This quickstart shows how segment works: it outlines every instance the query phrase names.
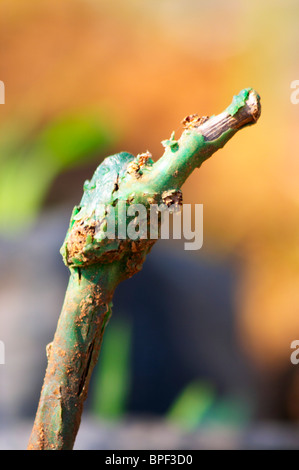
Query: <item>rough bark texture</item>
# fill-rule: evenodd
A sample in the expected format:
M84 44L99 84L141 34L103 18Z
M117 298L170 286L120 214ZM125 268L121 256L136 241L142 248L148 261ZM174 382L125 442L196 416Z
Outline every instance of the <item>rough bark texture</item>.
M180 139L176 141L173 133L169 140L163 141L165 153L155 164L148 153L135 156L124 152L108 158L99 166L91 180L85 183L83 196L80 205L74 208L66 238L61 251L65 263L70 269L71 273L64 303L53 342L47 347L48 364L35 421L28 448L38 450L42 449L53 450L72 449L80 423L84 400L87 394L90 377L100 351L103 334L111 313L111 303L114 291L118 283L139 271L155 240L147 239L129 239L123 236L123 219L127 225L126 208L133 204L143 204L149 211L151 204L164 204L168 207L182 202L181 187L193 170L220 148L240 129L255 122L260 114L260 99L253 89L245 89L233 99L232 103L221 115L210 117L188 116L183 122L185 129ZM115 220L116 238L108 238L105 234L111 209L124 216Z

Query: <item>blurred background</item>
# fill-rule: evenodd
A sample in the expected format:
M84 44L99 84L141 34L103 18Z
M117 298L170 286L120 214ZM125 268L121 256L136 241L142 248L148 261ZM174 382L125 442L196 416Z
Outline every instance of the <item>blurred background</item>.
M104 337L100 359L94 373L76 446L80 449L299 448L299 367L290 363L290 343L299 337L299 244L298 137L299 107L290 102L291 82L298 79L299 7L297 0L208 1L198 0L113 0L52 0L17 2L0 0L0 78L5 84L5 105L0 106L0 338L5 344L5 365L0 365L0 449L26 448L46 367L45 345L52 340L69 276L59 254L73 206L81 200L83 184L104 157L123 150L136 154L149 150L156 161L163 153L162 140L168 138L174 129L179 136L183 117L189 114L211 115L223 111L237 92L246 87L254 87L262 97L262 117L256 126L243 130L190 177L183 189L184 203L202 203L204 208L204 245L199 252L184 251L183 242L160 241L155 245L140 274L118 286L114 301L113 315Z

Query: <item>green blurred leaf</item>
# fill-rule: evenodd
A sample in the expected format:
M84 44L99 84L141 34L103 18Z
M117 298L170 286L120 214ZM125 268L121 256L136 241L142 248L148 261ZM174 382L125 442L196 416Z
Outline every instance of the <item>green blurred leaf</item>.
M130 356L131 334L131 329L128 323L121 322L114 319L105 332L99 364L95 371L95 381L93 395L93 408L95 413L100 416L109 419L115 419L120 418L125 411L130 377Z
M215 392L213 388L210 384L196 381L188 385L174 402L167 415L166 419L170 422L177 425L186 430L192 430L196 428L212 405L215 398Z
M101 149L106 147L113 142L112 133L109 127L98 120L95 116L84 115L76 116L71 116L58 119L42 130L35 142L35 151L39 151L50 159L58 169L63 169L80 162L87 157L93 155Z
M238 426L243 425L250 420L251 410L248 403L237 398L233 397L226 397L219 399L213 386L204 382L196 381L188 385L174 402L166 417L168 421L180 427L185 430L190 431L194 430L200 426L208 427L229 426Z
M204 418L204 425L210 427L217 427L223 425L232 427L233 426L242 426L248 423L250 419L252 411L248 403L237 398L231 397L226 397L221 400L217 400L209 411Z
M53 181L57 175L66 169L100 156L116 141L118 131L107 122L94 113L85 113L60 117L39 129L29 122L7 124L2 130L0 136L0 161L1 165L0 180L0 232L5 233L17 232L32 222L40 210L45 197Z

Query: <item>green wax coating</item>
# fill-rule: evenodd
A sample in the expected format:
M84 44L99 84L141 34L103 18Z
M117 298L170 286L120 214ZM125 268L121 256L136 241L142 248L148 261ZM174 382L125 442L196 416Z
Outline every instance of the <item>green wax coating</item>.
M232 116L234 116L245 104L250 92L255 90L251 88L244 88L239 94L234 96L231 104L227 107L226 112ZM257 93L258 101L260 98L258 94Z

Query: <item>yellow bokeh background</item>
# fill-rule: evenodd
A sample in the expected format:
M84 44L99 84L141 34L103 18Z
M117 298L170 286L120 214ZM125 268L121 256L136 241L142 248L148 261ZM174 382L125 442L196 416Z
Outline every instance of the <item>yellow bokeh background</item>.
M3 128L10 122L43 122L54 118L63 112L97 108L102 110L106 122L121 129L113 152L124 150L137 154L149 150L155 160L161 156L163 149L160 142L169 137L174 129L179 136L182 128L181 121L186 115L194 113L208 115L221 112L230 103L232 96L245 87L254 87L261 95L262 115L258 124L241 132L224 148L193 174L183 188L184 203L202 203L204 207L204 249L213 256L235 255L241 266L235 299L238 310L238 328L241 341L249 356L258 368L278 370L289 363L290 343L299 336L299 192L298 188L299 166L299 107L291 103L291 82L299 78L298 59L299 31L298 27L299 5L295 0L236 1L148 0L141 1L68 0L20 1L2 0L0 4L0 38L1 48L0 77L6 85L6 104L0 108L0 124ZM81 185L78 189L78 199L82 190Z

